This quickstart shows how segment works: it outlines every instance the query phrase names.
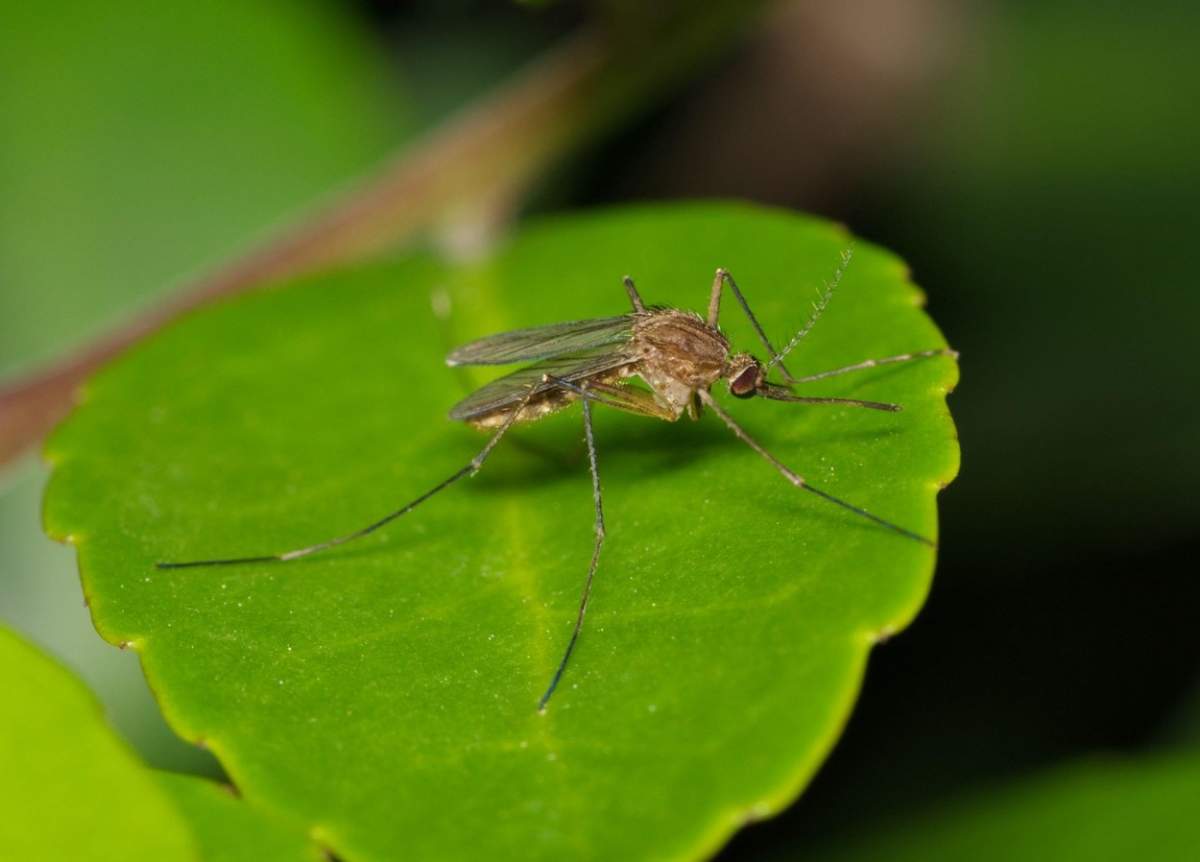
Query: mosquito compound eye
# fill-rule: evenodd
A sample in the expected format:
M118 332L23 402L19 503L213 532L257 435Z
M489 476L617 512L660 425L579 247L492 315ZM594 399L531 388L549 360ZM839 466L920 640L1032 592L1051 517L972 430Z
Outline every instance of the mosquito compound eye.
M730 381L730 391L736 398L748 398L754 395L757 387L759 372L756 366L751 365L741 372Z

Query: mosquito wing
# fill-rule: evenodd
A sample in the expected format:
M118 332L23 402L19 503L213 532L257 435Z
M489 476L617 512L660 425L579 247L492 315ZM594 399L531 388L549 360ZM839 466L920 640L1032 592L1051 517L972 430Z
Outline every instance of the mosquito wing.
M554 382L542 382L547 374L573 383L633 362L635 357L621 345L571 355L551 358L520 369L487 384L469 395L450 410L449 417L454 420L469 420L518 403L533 389L534 393L548 391L556 387Z
M490 336L471 342L452 351L446 359L448 365L501 365L583 353L594 349L627 342L632 334L633 314L621 316L568 322L511 331Z

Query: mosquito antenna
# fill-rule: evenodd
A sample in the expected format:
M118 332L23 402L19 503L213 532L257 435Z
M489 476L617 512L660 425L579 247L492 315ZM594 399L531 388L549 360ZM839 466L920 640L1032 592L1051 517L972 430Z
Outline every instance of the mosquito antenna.
M813 304L813 312L807 322L779 352L765 365L764 372L781 363L784 357L794 349L807 335L812 329L825 310L833 294L839 285L843 275L853 255L853 246L848 246L841 254L841 260L832 279L821 293L817 302ZM791 376L787 375L789 382L796 382Z
M697 391L700 397L727 426L735 435L766 460L794 486L808 491L855 514L908 538L936 548L936 543L931 540L817 488L810 484L772 455L737 424L730 415L723 410L708 391L701 389Z
M157 569L175 569L257 563L284 562L303 557L347 543L368 535L409 512L439 492L465 476L472 475L478 471L488 456L537 392L538 388L535 383L509 414L503 423L474 458L459 470L410 502L367 526L347 534L318 543L278 554L178 562L156 562Z

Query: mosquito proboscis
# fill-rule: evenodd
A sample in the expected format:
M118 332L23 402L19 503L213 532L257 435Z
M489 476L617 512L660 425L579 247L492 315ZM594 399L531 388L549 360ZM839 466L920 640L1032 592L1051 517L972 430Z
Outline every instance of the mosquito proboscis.
M817 405L838 405L892 412L902 409L898 404L849 398L797 394L794 386L875 367L937 356L957 357L955 350L936 348L872 359L797 377L788 372L783 360L806 337L824 311L852 258L848 248L804 326L777 352L732 276L722 268L715 272L706 316L673 308L646 306L630 276L623 280L633 311L619 316L547 325L489 336L453 350L445 360L451 366L531 363L474 391L451 409L449 417L492 432L483 447L466 465L404 506L353 532L282 553L155 564L161 569L284 562L321 552L366 536L404 515L460 479L475 474L514 424L533 421L581 401L594 508L594 545L570 637L537 709L543 711L565 672L581 632L605 535L601 487L591 410L595 403L638 415L674 422L685 414L696 420L707 407L740 439L794 485L906 539L936 547L930 539L812 485L764 448L712 397L711 386L724 379L735 398L763 397L778 401ZM718 325L722 291L731 291L770 358L764 363L748 353L734 353ZM777 367L783 383L767 381L767 373ZM637 376L646 386L630 385Z

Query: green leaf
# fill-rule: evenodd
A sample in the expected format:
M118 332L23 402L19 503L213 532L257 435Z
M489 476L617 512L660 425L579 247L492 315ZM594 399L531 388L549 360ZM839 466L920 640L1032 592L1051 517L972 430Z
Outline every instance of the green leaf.
M246 798L294 814L346 859L489 858L687 858L709 852L744 821L778 811L798 794L836 738L854 699L870 645L909 622L928 590L935 552L795 489L711 417L672 424L595 409L608 532L584 633L560 689L544 715L534 709L569 635L592 543L592 503L578 407L511 433L478 475L360 543L289 564L158 571L153 562L283 551L362 526L436 484L471 459L485 438L444 418L462 392L441 359L451 343L514 327L622 313L628 308L619 277L634 274L647 301L703 308L716 266L731 268L760 318L780 343L805 321L818 288L831 277L849 237L828 223L746 206L712 204L636 208L542 222L486 262L454 265L418 257L261 291L197 314L148 341L90 381L83 405L49 442L46 454L55 466L44 510L48 532L75 543L94 618L104 637L136 648L170 723L186 737L208 742ZM903 402L903 414L730 399L722 383L716 397L780 458L829 491L928 536L936 535L935 493L956 471L959 454L943 399L957 377L953 362L944 358L831 379L809 392ZM788 363L796 373L943 344L897 258L861 242L829 310ZM734 302L726 299L723 323L737 346L758 349ZM431 294L452 311L444 323L431 310Z
M0 811L0 855L10 859L82 860L119 859L165 862L197 859L196 847L187 825L134 754L111 732L90 692L66 670L0 626L0 687L5 693L5 707L0 712Z
M821 852L808 852L804 858L824 862L853 862L857 860L880 860L934 862L941 860L1050 860L1085 859L1094 862L1152 859L1162 862L1194 860L1200 841L1200 824L1195 817L1197 793L1200 788L1200 755L1186 753L1171 757L1159 756L1138 761L1096 760L1074 765L945 804L862 839Z
M186 818L196 838L204 862L320 862L327 858L306 835L303 829L273 814L239 800L226 788L213 782L185 775L161 772L156 774L160 785Z

